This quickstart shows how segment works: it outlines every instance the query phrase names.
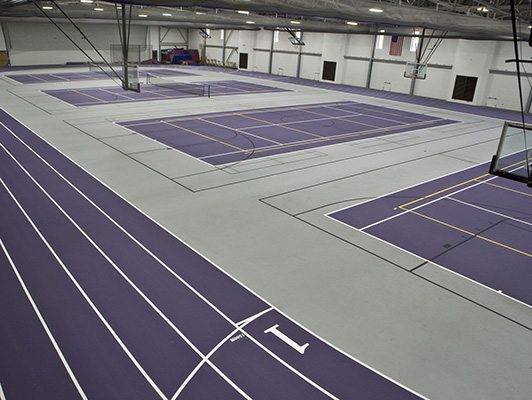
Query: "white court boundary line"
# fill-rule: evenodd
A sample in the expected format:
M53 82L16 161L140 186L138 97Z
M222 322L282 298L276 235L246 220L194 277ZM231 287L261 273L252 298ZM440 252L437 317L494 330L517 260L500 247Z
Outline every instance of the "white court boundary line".
M160 223L151 217L108 185L99 179L90 172L49 142L38 135L31 129L8 112L3 110L11 118L30 132L44 143L71 162L71 163L79 168L112 193L128 204L139 213L159 227L209 263L230 279L237 283L247 290L274 310L316 339L321 341L349 359L370 370L385 379L393 383L407 391L420 397L421 399L428 400L428 398L418 393L397 381L342 350L309 330L277 308L273 306L259 295L241 282L230 275L223 269L204 255L199 252ZM50 165L26 143L15 134L13 135L48 165ZM247 338L251 336L246 333Z
M87 400L89 399L85 394L66 359L44 319L41 313L24 282L9 253L1 239L0 240L0 245L12 268L21 286L36 314L48 337L59 357L82 399ZM0 383L0 399L5 400L6 398Z
M363 130L355 132L350 132L329 136L320 137L290 142L279 145L274 145L259 147L254 149L255 152L261 151L267 151L279 149L283 149L289 147L294 147L307 144L320 143L319 148L345 144L349 142L354 142L358 140L387 137L388 135L392 135L409 132L410 131L385 134L381 136L357 139L357 136L362 135L366 135L383 131L406 128L410 127L413 128L429 123L427 122L421 122L419 123L405 124L394 126L379 128L372 128L367 130ZM242 151L233 151L231 152L221 153L213 155L203 156L201 160L229 155L242 153ZM280 153L278 154L294 153L297 151L303 151L310 150L310 148L305 149L293 150ZM327 143L330 141L345 139L350 139L340 143ZM433 127L429 125L427 126L423 126L422 129L429 129ZM270 156L274 156L279 154L268 155Z
M359 231L375 239L422 260L424 264L429 263L445 271L458 276L493 292L508 298L529 308L532 308L532 305L524 302L505 293L486 285L458 272L454 271L409 250L403 248L373 234L367 232L364 230L386 221L403 215L409 212L443 199L459 202L477 208L482 209L481 207L475 206L465 202L448 197L459 192L464 191L498 178L497 175L483 181L480 181L455 192L438 198L427 203L376 222L361 228L357 228L337 219L330 214L332 214L386 197L428 183L486 164L482 163L477 165L460 170L456 172L452 172L441 177L433 179L402 189L353 205L348 206L323 215L329 218L335 222L354 230ZM511 217L493 212L495 214L513 220ZM515 219L515 221L532 225L532 223L528 223ZM475 180L477 178L471 178L469 181ZM411 272L407 269L403 267L406 271ZM484 211L491 212L489 209ZM418 197L420 200L422 197Z

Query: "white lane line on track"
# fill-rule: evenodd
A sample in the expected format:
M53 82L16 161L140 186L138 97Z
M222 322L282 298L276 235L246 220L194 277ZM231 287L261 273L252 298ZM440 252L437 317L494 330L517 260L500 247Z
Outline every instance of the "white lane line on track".
M12 259L2 240L0 238L0 245L14 272L27 297L44 329L71 379L79 393L81 398L85 400L89 400L88 399L80 385L72 370L55 339L30 293ZM6 397L0 383L0 400L6 400Z
M0 142L0 147L9 155L34 183L78 230L87 240L141 297L183 340L196 354L204 360L205 356L177 327L151 300L147 295L143 293L140 289L119 267L92 239L55 200L2 144ZM238 391L242 393L244 392L220 370L208 360L206 362L226 381ZM147 373L145 373L145 377L159 394L162 398L166 399L166 397ZM133 239L131 235L94 204L94 205L101 213L112 221ZM146 248L134 239L135 242L149 254L151 255L164 266L166 265L159 260ZM235 324L219 310L218 311L231 325ZM137 368L142 368L138 362L131 357ZM212 304L205 299L213 309L218 310ZM0 177L0 181L5 185ZM184 281L179 276L179 280ZM108 329L112 329L109 324ZM116 335L117 340L118 342L118 335ZM44 242L44 237L41 238ZM126 349L125 344L123 349ZM170 268L166 266L167 270ZM141 372L145 371L142 369Z
M32 152L57 174L92 204L101 212L122 230L136 243L155 259L172 274L181 281L203 300L223 317L236 326L229 318L187 282L173 271L154 254L102 210L79 189L74 184L69 181L45 160L39 154L12 131L7 128L12 134L18 140ZM247 287L230 276L222 269L174 234L151 218L111 188L103 183L89 172L47 142L45 141L47 145L53 148L61 154L75 165L127 203L140 213L160 227L166 232L193 251L231 279L248 290L267 304L269 304L258 295ZM413 393L415 392L389 377L383 374L350 355L344 352L312 333L313 337L325 343L332 348L359 364L371 370L384 378ZM283 361L276 355L259 344L260 348L267 352L271 356L282 364L295 371L307 381L311 381L293 367ZM223 373L209 361L207 361L212 368L223 377ZM8 115L35 135L36 134L9 114ZM248 337L255 342L259 343L247 333L241 330ZM272 308L284 316L283 313L273 306ZM301 326L297 322L293 321L285 315L285 317L289 319L296 325ZM417 393L415 394L425 399L426 398ZM313 382L313 385L320 386ZM335 398L331 394L331 398Z
M82 295L123 350L152 387L159 395L162 399L167 400L166 396L162 392L134 357L130 351L125 345L86 293L48 242L34 223L25 210L6 185L4 181L0 178L0 182L4 187L40 238L59 264Z
M247 318L240 322L235 325L239 326L229 334L214 347L194 369L185 380L172 397L171 400L176 400L188 383L204 364L209 361L213 354L234 335L242 329L246 325L252 322L263 315L275 309L273 307L269 307L269 308L252 316ZM239 391L245 398L249 397L243 393Z

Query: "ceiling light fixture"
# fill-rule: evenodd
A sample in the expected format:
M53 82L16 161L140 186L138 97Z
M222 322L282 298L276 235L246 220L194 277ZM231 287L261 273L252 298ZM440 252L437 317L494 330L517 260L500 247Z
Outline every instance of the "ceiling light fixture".
M358 25L358 22L348 21L347 20L346 24L355 26Z
M382 9L374 8L370 8L369 11L371 12L378 13L382 13L383 11Z
M43 6L42 9L51 10L54 8L50 6Z
M240 14L249 15L250 13L250 11L240 10L236 11Z
M104 9L100 7L96 7L95 6L94 11L104 11Z
M170 17L173 15L169 13L163 13L162 15L165 16Z
M302 22L298 21L290 21L291 24L299 24Z
M148 16L149 15L143 14L139 14L138 17L144 18Z
M95 1L93 0L80 0L81 3L86 3L91 4Z
M255 24L255 22L253 21L246 21L246 24Z

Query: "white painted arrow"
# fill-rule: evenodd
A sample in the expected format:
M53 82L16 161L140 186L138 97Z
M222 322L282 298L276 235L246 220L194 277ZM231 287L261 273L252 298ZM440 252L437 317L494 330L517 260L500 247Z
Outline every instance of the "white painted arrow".
M309 346L309 342L302 345L298 345L298 344L283 333L278 330L279 325L277 324L273 326L264 331L264 333L271 333L283 341L295 350L299 352L300 354L304 354L305 349Z

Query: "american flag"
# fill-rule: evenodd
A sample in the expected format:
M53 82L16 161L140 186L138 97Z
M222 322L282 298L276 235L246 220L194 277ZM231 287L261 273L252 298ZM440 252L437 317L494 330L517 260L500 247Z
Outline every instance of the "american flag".
M393 35L391 39L391 41L389 55L396 56L401 56L402 53L403 41L404 38L401 36Z

